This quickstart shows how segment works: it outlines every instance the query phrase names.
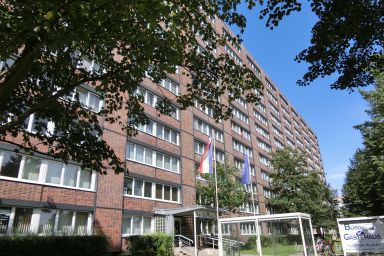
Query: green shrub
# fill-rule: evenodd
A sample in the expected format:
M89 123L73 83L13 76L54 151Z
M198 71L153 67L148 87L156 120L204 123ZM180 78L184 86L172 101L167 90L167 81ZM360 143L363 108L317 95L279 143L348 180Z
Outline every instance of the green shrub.
M108 256L108 244L106 238L103 236L5 236L0 238L0 252L1 256Z
M173 238L168 235L159 233L157 234L148 235L132 236L125 239L128 245L128 255L137 256L173 256Z

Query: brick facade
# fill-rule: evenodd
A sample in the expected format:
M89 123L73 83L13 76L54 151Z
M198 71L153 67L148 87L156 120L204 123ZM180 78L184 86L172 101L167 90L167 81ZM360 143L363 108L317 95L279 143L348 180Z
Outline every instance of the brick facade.
M251 178L257 186L257 194L256 199L260 214L266 214L265 200L262 189L270 187L268 181L264 180L261 171L268 173L273 172L271 168L261 163L259 153L268 157L269 153L258 147L258 139L263 141L274 149L279 148L274 141L278 140L288 146L288 139L297 147L311 154L308 164L323 171L317 137L271 81L260 67L256 67L260 70L260 78L264 85L264 96L261 102L266 108L265 112L260 111L256 106L248 103L246 109L237 102L231 102L232 105L247 115L249 120L248 125L235 116L218 124L209 116L199 109L192 107L185 111L180 112L180 121L168 116L161 116L152 106L144 105L145 110L149 117L155 121L165 125L179 133L179 146L140 131L135 138L128 138L117 124L103 123L104 131L103 138L115 151L118 157L125 159L126 155L127 141L135 143L172 156L177 156L180 160L180 173L173 172L127 160L126 165L130 176L138 175L144 179L167 185L177 184L180 188L180 197L179 202L165 202L158 200L138 198L123 195L124 187L124 174L115 175L112 170L106 175L98 175L94 191L86 191L18 180L3 179L0 175L0 206L4 205L2 199L36 202L49 202L53 204L60 204L76 206L87 206L93 208L94 230L105 234L111 239L111 250L119 250L121 246L123 211L140 211L150 213L156 208L174 208L194 206L196 200L195 185L197 181L195 177L196 164L200 161L201 156L195 153L194 146L194 141L208 142L208 136L194 128L194 117L223 132L225 142L217 142L217 149L226 153L228 163L234 166L234 158L243 161L245 155L233 149L233 139L252 149L253 156L250 160L250 164L256 168L256 175ZM154 93L174 99L175 95L160 86L153 84L150 80L145 79L142 86ZM181 94L187 89L183 86L190 79L180 73L168 76L179 85L179 90ZM248 65L248 59L252 60L255 65L258 65L243 46L240 52L228 44L242 60L244 64ZM246 139L231 129L232 121L251 133L251 140ZM257 119L254 115L254 109L260 112L268 121L267 125ZM229 31L222 22L216 20L214 25L218 33L222 33L223 27ZM256 131L256 124L269 133L269 139L265 138ZM272 120L272 114L280 120L280 125ZM278 128L282 135L274 134L273 127ZM278 109L279 114L275 113L270 106L272 104ZM120 116L126 118L128 114L121 111ZM222 97L222 101L228 103L227 97ZM287 133L286 128L292 132L292 137ZM273 95L278 103L271 98L269 94ZM13 143L18 139L10 139Z

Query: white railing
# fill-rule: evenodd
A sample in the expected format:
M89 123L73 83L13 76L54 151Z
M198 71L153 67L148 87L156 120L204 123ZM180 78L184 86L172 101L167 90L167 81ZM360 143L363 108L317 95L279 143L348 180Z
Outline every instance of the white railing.
M182 235L175 235L174 241L177 248L177 253L175 248L175 255L188 255L192 256L194 253L195 252L191 251L191 248L194 244L193 240L186 237Z

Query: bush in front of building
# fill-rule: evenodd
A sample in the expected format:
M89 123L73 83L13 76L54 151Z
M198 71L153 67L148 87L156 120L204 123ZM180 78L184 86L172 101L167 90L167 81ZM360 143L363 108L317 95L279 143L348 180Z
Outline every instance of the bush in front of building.
M290 234L292 235L275 235L271 236L261 235L260 237L261 241L261 245L262 247L266 247L273 246L273 244L286 245L291 245L296 244L300 245L302 243L300 235L296 235ZM246 250L255 249L256 247L256 236L251 236L241 247L242 250Z
M173 256L173 238L168 235L160 233L156 233L158 234L131 236L126 238L127 248L126 255L139 256Z
M0 237L0 255L3 256L108 256L108 243L105 236L96 235L94 236L8 236Z

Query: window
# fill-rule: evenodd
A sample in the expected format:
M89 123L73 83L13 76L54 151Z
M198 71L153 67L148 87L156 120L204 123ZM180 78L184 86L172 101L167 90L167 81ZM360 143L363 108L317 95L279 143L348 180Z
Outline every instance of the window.
M244 160L240 160L235 158L234 160L235 166L239 171L242 171L244 163ZM256 171L254 166L252 165L250 165L251 173L252 176L256 176Z
M280 99L281 99L283 104L287 107L288 107L288 103L286 99L280 94Z
M260 163L269 167L273 168L271 161L269 158L261 154L259 154L260 162Z
M128 143L127 148L126 158L129 160L149 165L170 171L180 173L180 167L179 158L173 157L151 149L132 143Z
M267 189L268 188L263 188L263 191L264 197L269 198L273 197L274 196L271 190Z
M302 149L303 147L303 143L298 139L296 139L296 144L298 144Z
M256 233L255 224L254 222L251 222L247 223L240 223L240 231L241 235L255 235ZM250 209L246 209L249 210L246 212L252 212L254 210L250 211ZM253 206L251 203L252 209L253 207Z
M261 176L264 181L270 182L271 180L268 173L266 171L262 170L261 171Z
M272 129L275 134L282 138L283 138L283 134L279 129L274 126L272 126Z
M271 114L271 118L276 124L277 125L280 127L281 127L281 122L275 115Z
M269 90L267 90L267 94L270 99L271 99L273 103L278 104L277 98L274 96L273 95Z
M214 132L217 141L222 142L223 142L223 132L222 132L219 130L215 129L211 126L199 119L195 118L194 119L194 129L195 129L209 136L212 136Z
M47 135L48 136L54 133L54 123L49 121L46 119L38 117L34 114L29 115L24 121L24 129L28 132L35 133L39 131L42 132L43 135Z
M163 87L174 94L177 95L179 94L179 84L172 80L168 78L161 80L161 86Z
M233 146L234 150L236 150L244 154L250 156L248 157L253 158L252 149L239 142L235 140L233 140Z
M247 109L247 101L246 101L242 98L236 98L235 101L240 104L240 105L246 109Z
M261 103L259 103L256 107L260 110L265 113L266 111L266 107Z
M169 142L176 145L179 145L179 136L180 138L179 132L176 131L168 127L151 120L150 119L148 124L140 125L137 128L138 130L156 137Z
M295 133L297 137L301 138L302 137L300 132L296 129L295 128Z
M244 138L250 141L251 140L251 136L250 132L245 129L239 125L233 122L232 121L231 126L233 131L240 135Z
M92 213L90 212L75 211L69 210L44 209L36 208L11 207L0 207L0 233L4 234L25 235L35 234L44 235L92 235Z
M283 113L289 117L290 116L288 111L283 107L281 107L283 111Z
M122 223L122 234L123 236L136 235L144 235L152 233L152 217L123 214Z
M298 122L296 121L298 120L293 119L294 124L299 128L300 126Z
M276 88L274 87L270 81L266 80L267 87L270 89L274 92L276 92Z
M96 173L88 169L83 169L76 165L70 164L66 165L58 161L42 159L37 157L32 157L5 150L0 150L0 178L9 178L38 183L69 187L73 188L90 190L94 190L94 186L96 178Z
M157 103L161 101L161 98L148 90L142 87L138 87L136 94L140 95L142 96L144 100L143 103L144 103L151 106L155 108L157 104ZM175 119L179 120L179 110L176 106L172 105L171 106L171 113L168 115Z
M269 124L268 123L267 119L257 111L255 109L254 111L254 115L259 121L265 125Z
M237 64L242 65L243 63L240 57L226 44L224 47L224 48L227 53Z
M196 99L195 103L195 107L206 114L207 115L213 118L214 117L214 113L212 108L210 107L204 106L206 107L202 106Z
M199 155L203 155L206 145L205 143L195 140L194 143L194 147L195 153ZM216 161L222 163L224 163L225 159L225 154L223 152L216 149Z
M230 33L223 29L223 34L226 39L227 40L231 43L232 47L233 45L234 47L239 53L241 52L241 48L235 41L236 39L230 35Z
M244 212L253 213L259 214L259 211L257 202L254 203L254 204L250 201L246 201L248 202L244 202L242 206L240 207L240 211ZM256 209L254 211L254 205Z
M264 96L258 89L254 89L256 95L262 100L264 100Z
M257 143L259 147L260 148L264 150L269 153L273 150L272 149L270 145L259 139L257 139Z
M11 209L10 207L6 207L0 206L0 234L7 234L8 230L9 222L10 221Z
M293 138L293 134L291 130L289 130L286 126L285 129L286 134Z
M296 111L291 107L291 111L298 119L299 117Z
M77 95L79 102L86 108L90 109L91 111L98 112L101 110L103 103L101 96L98 94L94 93L83 87L77 87L74 93L66 97L67 100L71 100L72 101L76 99L74 95Z
M284 117L283 119L287 126L290 128L292 127L291 124L291 123L288 119Z
M248 63L253 71L255 71L257 76L260 77L261 77L261 72L260 70L252 60L247 56L247 59Z
M274 142L276 146L280 149L283 149L284 148L284 144L279 140L275 137L274 138Z
M255 122L256 130L256 131L264 137L268 139L269 141L270 137L269 133L268 131L264 129L256 123Z
M101 74L103 70L102 71L102 66L95 60L92 58L88 56L82 56L82 59L80 64L76 67L83 69L84 69L88 72L99 74Z
M293 142L289 139L287 137L287 144L293 148L295 148L295 146Z
M275 114L280 115L280 113L278 109L275 105L270 102L269 101L269 105L271 109Z
M235 116L245 123L247 124L249 123L249 119L248 116L236 108L232 106L230 106L232 110L232 115Z
M124 186L124 195L129 196L144 198L155 200L159 200L178 203L180 198L179 197L179 192L180 188L149 181L144 180L136 178L129 177L125 177ZM155 191L155 193L152 192Z
M10 177L17 178L19 173L20 165L23 156L10 151L2 151L2 157L0 173L1 176L5 176Z
M166 221L166 220L165 216L156 216L154 217L155 227L155 232L160 233L165 233Z

